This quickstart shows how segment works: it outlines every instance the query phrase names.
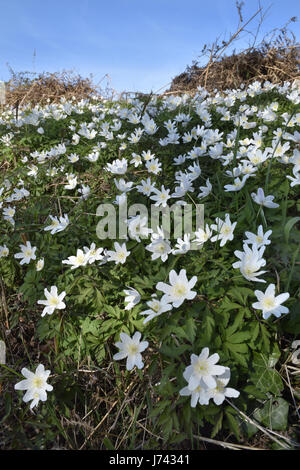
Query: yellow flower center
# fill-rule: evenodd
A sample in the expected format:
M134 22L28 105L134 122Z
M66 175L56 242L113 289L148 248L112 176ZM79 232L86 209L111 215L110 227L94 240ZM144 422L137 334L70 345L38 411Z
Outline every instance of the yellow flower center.
M59 304L59 300L57 298L53 297L52 297L49 302L49 304L53 306L57 306Z
M130 345L129 345L128 349L128 353L131 354L136 354L138 353L138 349L139 349L137 345L136 344L132 344Z
M226 225L222 227L221 232L222 234L227 235L229 234L231 230L229 229L231 228Z
M244 271L246 275L250 275L253 274L254 271L253 270L251 267L246 267Z
M186 294L186 290L187 290L185 286L181 284L177 284L174 289L174 292L176 296L182 296Z
M160 311L159 310L159 303L157 302L153 302L151 306L152 310L156 312Z
M79 254L77 257L77 262L79 263L83 263L85 259L85 256L83 254Z
M264 308L267 309L271 309L275 307L275 302L273 298L266 298L268 299L264 299L262 303Z
M195 371L202 375L208 372L207 364L203 361L199 360L195 365L194 367Z
M43 384L43 379L39 377L34 377L33 382L33 386L36 388L41 388ZM37 398L39 397L34 397Z

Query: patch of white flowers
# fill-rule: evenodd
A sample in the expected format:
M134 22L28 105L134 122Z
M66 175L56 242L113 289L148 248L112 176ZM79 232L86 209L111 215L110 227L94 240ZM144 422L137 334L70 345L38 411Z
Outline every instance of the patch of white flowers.
M209 356L209 348L205 347L198 356L194 354L191 355L191 364L187 366L183 374L184 379L187 381L188 385L181 389L179 393L182 396L191 396L191 407L196 407L197 403L201 405L208 405L211 398L216 405L221 405L226 397L238 397L240 393L236 390L227 386L230 379L230 368L216 364L219 360L219 355L216 353Z
M260 108L241 103L237 114L232 110L235 103L269 90L269 85L256 82L246 88L229 91L224 95L212 96L200 87L191 105L201 124L191 126L192 116L182 112L182 106L188 102L188 96L166 96L159 105L154 96L145 109L141 101L134 99L128 107L115 104L109 107L104 103L68 102L21 112L17 121L8 110L2 113L1 122L9 131L1 137L1 142L8 147L14 137L13 129L28 125L36 126L41 138L46 132L45 119L65 119L73 113L83 115L87 109L93 114L92 122L82 122L79 126L73 118L69 127L70 139L47 150L38 150L22 157L25 182L21 180L14 186L8 179L3 181L0 191L0 207L3 221L9 233L13 233L20 211L18 202L31 195L24 185L39 181L42 172L52 185L54 179L60 179L57 191L63 191L63 198L58 199L59 215L45 214L39 232L49 238L48 232L63 238L71 228L69 217L60 206L70 199L74 205L87 203L95 195L87 181L82 181L76 167L83 162L94 169L109 141L116 141L119 154L103 168L119 193L114 202L117 209L123 207L130 195L135 194L159 208L167 208L173 201L181 207L195 199L197 203L214 200L216 189L201 167L203 162L209 159L218 161L228 183L221 188L226 198L230 192L236 198L255 181L256 174L273 159L282 164L286 180L292 189L300 184L300 134L294 127L299 126L300 113L277 115L278 102ZM149 230L147 217L139 215L129 217L127 223L130 240L139 243L150 237L145 247L145 262L166 263L170 256L189 257L193 243L203 250L212 242L218 250L226 245L225 250L229 250L239 224L238 214L227 212L221 216L219 212L214 215L214 223L207 223L193 234L185 233L172 244L162 226ZM159 315L171 316L173 311L197 297L197 277L183 269L176 271L172 266L156 285L156 291L146 298L134 287L125 286L125 310L129 311L137 306L144 325L155 322ZM182 374L188 385L179 391L181 396L191 396L191 406L207 405L211 399L219 406L227 397L239 397L239 392L227 386L230 379L230 368L216 364L220 359L217 353L210 355L207 346L198 355L192 354L191 363ZM268 270L265 252L271 241L272 230L266 230L260 225L245 232L242 251L234 250L237 261L231 265L249 282L267 283L262 277ZM113 263L121 269L128 259L134 259L134 250L128 247L128 241L116 240L110 248L98 247L92 239L89 246L79 246L66 260L61 256L60 263L70 268L71 272L79 268L84 269L92 265L101 268L102 264ZM0 251L1 263L12 255L23 267L36 260L35 269L42 272L46 261L42 246L34 246L25 238L17 249L9 240L1 242ZM22 368L22 374L27 378L14 386L18 390L26 390L23 401L32 401L31 408L47 398L46 392L53 389L46 383L49 373L41 363L34 373ZM120 351L114 355L114 360L126 359L126 370L143 369L142 353L149 347L148 341L141 341L141 333L137 331L132 337L123 332L116 344ZM291 295L287 292L276 295L275 284L270 283L265 291L255 290L252 295L258 300L251 305L266 321L272 315L278 317L289 312L288 308L282 305ZM67 293L63 290L59 295L57 286L43 289L46 299L38 300L38 304L44 306L42 317L67 308L63 300ZM274 196L258 185L249 197L251 204L264 214L263 209L274 211L279 207ZM176 168L173 184L167 187L162 179L164 162L159 155L159 147L168 147L174 156L171 165ZM226 134L218 129L212 129L212 105L216 107L222 121L231 121L236 129ZM299 90L290 88L290 84L274 85L278 92L294 103L299 103ZM272 141L267 148L263 142L269 125L278 118L280 127L273 131ZM147 148L140 153L135 146L148 136L156 140L156 149ZM92 146L82 158L73 150L83 140ZM249 132L248 137L239 140L234 154L238 125ZM162 123L157 117L166 110L174 112L174 117ZM129 123L133 132L124 130L123 123ZM130 178L130 172L141 173L141 177ZM256 118L263 122L259 127ZM161 177L159 185L155 176ZM175 149L180 145L180 153ZM186 151L181 151L184 143Z

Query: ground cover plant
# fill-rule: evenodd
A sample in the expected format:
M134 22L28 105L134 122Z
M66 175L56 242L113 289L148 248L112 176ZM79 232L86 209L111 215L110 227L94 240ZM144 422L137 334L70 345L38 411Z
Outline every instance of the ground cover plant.
M299 379L297 340L300 330L300 202L298 198L300 179L300 102L298 86L286 81L283 85L255 82L250 85L211 94L200 87L195 95L138 98L125 101L61 99L60 103L21 107L18 112L9 106L3 107L0 119L1 174L0 179L0 231L1 335L8 351L1 365L1 447L9 449L197 449L215 445L231 448L293 449L298 447ZM167 206L190 207L194 218L201 203L204 209L204 226L192 226L180 236L175 236L175 214L171 212L172 229L166 225ZM120 237L120 213L140 203L149 213L127 213L127 238ZM156 224L149 225L152 206L166 211ZM103 204L117 211L108 221ZM109 232L109 238L100 238L101 227Z

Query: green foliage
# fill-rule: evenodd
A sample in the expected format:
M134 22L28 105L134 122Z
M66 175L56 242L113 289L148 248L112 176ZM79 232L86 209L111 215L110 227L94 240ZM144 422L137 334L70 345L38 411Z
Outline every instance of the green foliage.
M266 401L263 407L255 411L253 415L256 420L268 428L275 431L281 431L286 430L288 422L289 403L283 399L279 397L280 398L271 398Z
M114 202L117 193L112 176L103 171L106 164L123 157L130 161L133 152L139 154L149 150L158 156L163 168L161 174L151 176L159 189L162 185L174 191L177 168L173 163L174 156L186 154L202 143L200 136L194 142L160 145L158 140L166 138L165 121L174 121L178 113L189 113L190 119L185 128L183 121L176 121L181 135L205 124L196 111L192 100L182 101L179 107L167 106L158 98L155 120L159 130L153 135L144 133L136 145L126 141L127 149L119 150L123 139L116 134L123 132L128 137L138 126L123 118L122 129L106 142L101 133L103 124L113 125L122 109L142 110L134 103L83 104L66 112L60 107L60 118L49 113L41 121L45 134L37 134L35 125L27 124L18 128L11 122L15 135L9 148L1 140L0 149L7 166L5 178L1 176L0 190L7 178L13 187L0 194L0 202L5 202L21 179L30 190L30 197L12 202L16 207L15 226L5 219L0 219L1 245L9 245L10 255L0 259L0 274L3 281L3 295L7 295L10 325L23 348L24 337L34 350L32 365L45 361L53 373L55 391L34 417L22 409L20 396L17 403L13 402L11 390L4 393L4 411L1 423L9 423L17 404L15 436L9 437L12 449L24 439L24 447L46 449L58 434L68 448L78 448L88 442L88 436L102 419L108 423L94 446L110 450L124 447L134 449L143 432L147 436L145 446L174 448L187 440L195 445L193 436L206 432L212 439L229 432L237 442L252 437L256 431L225 401L220 407L212 400L206 405L190 408L190 398L178 393L186 384L182 375L193 354L199 355L206 346L211 354L218 353L222 364L231 370L229 386L242 392L236 402L239 409L254 416L262 425L277 431L287 430L290 405L286 400L284 382L279 372L284 359L283 343L292 341L300 332L299 204L297 200L297 186L291 187L283 176L282 163L274 159L257 166L255 175L240 192L223 191L229 180L224 170L235 168L242 158L238 153L241 139L251 138L253 132L239 124L233 148L233 160L226 164L205 154L199 158L201 174L194 184L195 192L191 192L190 199L198 203L197 194L209 177L214 192L205 199L205 224L212 225L218 216L223 220L227 212L237 224L233 239L223 245L209 241L200 249L179 255L169 254L167 261L153 260L147 248L148 240L127 240L126 245L131 254L124 264L95 262L73 269L61 262L94 243L104 249L113 250L113 240L99 240L96 235L97 207L102 202ZM237 260L234 252L242 250L246 231L256 232L259 224L272 231L271 246L266 246L266 286L273 282L280 292L289 292L289 314L279 319L264 320L260 311L254 309L256 283L248 280L232 266ZM196 297L144 324L142 312L156 290L157 282L167 282L171 269L185 269L189 278L197 275ZM262 147L271 146L275 130L285 127L280 117L284 112L297 113L298 107L275 89L242 100L238 99L229 108L233 116L243 105L263 107L277 100L279 108L277 119L269 122ZM147 366L144 370L127 371L124 362L117 363L112 359L122 332L131 336L138 330L150 345L142 358ZM59 292L66 291L66 309L41 317L42 308L37 302L51 286L57 286ZM28 239L37 248L36 259L45 258L45 267L37 272L34 261L22 266L14 256ZM266 184L280 206L280 210L260 209L250 194ZM223 139L236 128L233 120L223 121L213 102L210 106L213 128L223 132ZM88 184L92 193L86 200L66 188L66 174L77 174L80 184ZM31 154L50 150L67 142L67 151L60 154L54 151L52 157L38 165L37 176L27 172L36 162ZM43 229L50 224L49 215L58 217L68 213L70 221L67 229L52 235ZM92 123L97 132L95 140L82 136L78 144L71 148L72 136L86 123ZM128 287L136 288L141 296L141 302L130 310L125 310L124 291ZM132 168L123 177L136 185L149 176L145 169ZM128 191L128 205L143 202L149 209L151 201L136 191ZM85 157L104 141L107 146L100 148L98 161L91 163ZM15 365L20 370L30 356L25 346ZM0 137L7 135L9 118L0 124ZM74 150L80 159L72 164L67 158ZM23 332L20 317L26 325L34 324L33 330ZM12 382L10 375L5 373L1 379ZM257 118L257 126L265 125L263 118ZM192 161L188 160L180 169L186 170ZM25 147L30 163L23 161ZM125 436L121 442L116 438L117 432ZM31 110L26 108L24 115L30 116Z

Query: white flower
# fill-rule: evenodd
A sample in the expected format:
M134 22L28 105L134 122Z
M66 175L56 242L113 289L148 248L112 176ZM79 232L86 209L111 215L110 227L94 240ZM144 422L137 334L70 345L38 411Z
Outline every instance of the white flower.
M281 305L284 302L290 297L290 293L285 293L275 296L275 284L270 284L264 293L261 291L257 290L254 292L258 300L259 301L252 304L253 308L260 310L262 310L263 318L268 319L273 313L277 318L281 316L282 313L288 313L289 309Z
M0 258L3 257L7 257L9 253L9 250L5 244L2 246L0 246Z
M44 228L44 231L49 231L50 229L52 235L59 232L63 231L69 224L69 219L67 214L64 214L64 218L63 216L59 217L59 219L50 215L49 216L52 221L52 223L48 226Z
M188 386L185 387L180 390L179 393L182 396L191 396L191 408L195 408L198 402L201 405L209 405L208 388L204 381L201 379L198 385L194 390L190 390ZM192 371L186 372L186 370L183 374L184 378L188 381L192 373Z
M136 331L132 338L125 333L121 333L120 336L121 342L117 342L115 345L121 350L113 356L113 360L119 360L123 359L127 357L126 366L126 370L132 370L135 365L136 365L138 369L142 369L144 365L141 353L148 347L149 343L146 341L140 341L141 337L141 333Z
M169 240L165 239L164 233L163 230L158 227L157 228L157 233L152 233L151 237L152 243L146 246L146 249L152 253L151 259L154 260L160 258L164 262L167 260L168 256L172 251Z
M171 196L169 195L170 191L170 189L165 189L164 184L161 188L161 190L156 189L158 188L153 188L153 192L156 194L149 197L153 200L157 202L155 202L155 206L158 207L160 206L165 207L167 206L167 202L170 198Z
M151 152L149 149L147 152L145 151L142 152L142 156L146 162L147 161L148 161L154 158L155 156L155 154L151 154Z
M198 163L194 162L192 166L191 164L188 168L189 172L188 175L191 180L194 180L198 178L201 174L201 169Z
M212 186L208 178L206 181L206 186L200 186L200 188L201 192L198 194L198 198L203 198L210 194L211 190L212 190Z
M64 188L67 189L71 190L75 188L77 184L77 176L76 176L72 174L67 174L66 177L67 175L68 184L65 185Z
M80 136L79 135L75 133L74 135L73 133L72 140L72 145L76 145L78 144L80 140Z
M210 356L209 355L209 348L205 347L202 350L199 356L192 354L191 357L191 365L186 368L186 374L190 376L188 383L188 388L192 391L196 389L200 384L202 380L208 388L213 388L217 386L217 384L215 376L219 376L225 372L225 366L215 365L219 360L219 355L216 353Z
M88 253L84 253L81 249L77 249L77 251L76 256L72 256L68 257L68 259L62 261L63 264L66 264L71 265L71 270L75 269L81 266L85 266L88 262L89 257Z
M86 156L85 158L91 162L96 162L98 160L99 156L99 151L95 151L97 152L93 152Z
M216 218L216 221L217 225L213 224L211 225L211 229L217 231L218 233L217 235L211 238L211 241L214 242L218 240L221 240L220 245L221 247L225 245L228 240L233 240L234 237L233 234L237 222L231 223L229 214L225 214L225 221L223 221L219 218Z
M157 158L152 158L152 159L146 162L146 167L149 173L158 174L161 170L161 164L158 160Z
M300 170L300 151L298 149L294 149L293 154L294 155L290 158L289 163L292 163L294 166L293 172L299 172Z
M117 195L115 201L113 203L119 206L120 207L121 207L127 204L127 197L126 193L122 193L121 195Z
M257 234L256 234L246 231L245 234L248 238L244 241L244 243L249 244L256 244L258 249L259 248L264 245L268 245L272 242L267 238L272 234L272 230L267 231L264 235L263 230L263 228L261 224L258 228L258 230Z
M148 223L148 216L142 217L138 215L133 217L126 221L128 228L129 236L139 242L141 241L140 237L144 238L148 238L149 234L153 231L147 227Z
M293 171L294 177L288 175L287 178L291 180L290 186L292 187L300 184L300 169L296 171L296 169L294 166Z
M150 135L151 135L155 134L158 128L153 119L148 119L144 124L145 132Z
M191 300L196 296L197 292L191 290L195 285L197 281L197 277L193 276L189 282L187 278L185 269L181 269L178 275L174 270L170 271L169 275L169 279L170 285L160 282L155 287L166 294L162 298L162 300L173 304L173 307L178 308L186 299Z
M230 369L227 367L225 367L225 372L216 378L216 387L211 388L207 391L207 395L208 399L212 398L215 404L220 405L225 401L225 397L229 397L236 398L240 395L240 392L232 388L226 386L230 379Z
M41 271L43 269L44 265L44 258L42 258L38 260L36 264L36 271Z
M24 403L32 400L30 405L30 409L38 405L39 401L47 401L47 392L52 391L53 387L49 384L47 384L47 380L50 374L50 370L45 370L44 365L39 364L36 369L35 373L31 372L26 368L22 368L21 372L25 379L15 384L14 389L17 390L27 390L23 398Z
M72 153L71 155L67 157L70 163L74 163L78 161L79 160L79 156L76 154Z
M21 252L14 255L15 258L17 259L21 259L20 263L21 265L25 264L29 264L31 260L35 260L36 259L35 250L36 252L36 247L31 247L31 243L28 241L27 240L26 245L20 245L21 251Z
M247 280L251 281L262 282L266 282L267 281L258 278L258 276L265 273L267 271L258 271L261 267L266 265L266 261L262 257L266 246L262 246L259 250L256 245L253 245L251 250L247 244L243 245L244 252L238 251L237 250L233 253L241 260L232 264L233 268L239 268L241 273Z
M129 289L124 289L123 291L126 295L125 299L126 307L125 305L125 310L130 310L140 302L141 298L141 296L137 290L133 288L129 287L127 288Z
M174 157L173 161L174 161L173 165L180 165L185 162L186 158L187 157L183 155L179 155L176 157Z
M9 206L9 207L3 209L3 216L4 220L6 220L12 223L12 224L14 223L13 218L15 214L15 207L13 207Z
M184 196L187 192L194 192L193 184L192 183L192 179L190 179L189 175L183 174L177 174L179 175L175 177L179 182L179 186L175 186L175 191L171 196L171 197L180 198Z
M140 184L136 186L137 191L147 196L148 196L153 192L156 182L152 183L150 178L147 178L147 180L142 180Z
M224 186L224 190L227 192L237 191L241 190L244 186L247 179L248 179L248 175L244 175L242 179L242 180L239 178L235 178L234 180L234 184Z
M105 169L114 174L125 174L127 170L127 160L124 158L120 159L122 160L118 159L114 160L111 164L109 163L107 163L107 165Z
M180 254L184 254L188 252L191 248L191 234L185 234L183 239L178 238L175 247L172 251L174 255Z
M44 292L44 294L47 299L48 300L38 300L37 303L45 306L41 315L42 317L46 315L47 314L51 315L56 309L60 310L65 308L66 306L64 302L62 301L67 293L64 291L60 294L58 294L57 287L55 286L51 286L51 288L50 293L45 287Z
M126 260L130 253L130 251L127 251L126 247L126 243L123 243L121 246L118 242L114 242L114 245L115 251L110 250L106 252L107 260L108 261L115 261L116 264L120 264L118 263L124 264Z
M116 179L114 179L114 182L118 190L122 192L123 193L127 192L131 190L133 185L133 182L125 182L125 181L122 177L119 181Z
M255 202L260 205L269 208L275 208L279 207L279 204L272 202L274 198L275 197L271 195L267 196L264 195L264 192L262 188L258 188L257 194L255 193L251 193L251 196L254 201Z
M96 247L95 243L92 243L90 247L91 248L85 247L83 248L86 256L87 258L87 262L90 264L94 263L96 261L101 261L103 258L102 251L103 253L103 248L96 248Z
M81 199L86 200L89 196L91 190L89 186L87 185L82 184L81 188L79 189L78 190L78 191L81 195Z
M142 159L140 155L133 153L132 154L132 160L131 158L130 163L133 163L135 167L137 167L142 164Z
M263 153L260 149L256 148L258 147L253 147L253 149L249 150L249 152L247 155L248 160L254 165L256 166L263 163L264 162L271 156L270 151L269 149L265 149Z
M145 324L155 317L160 315L163 313L172 309L172 305L168 303L165 299L157 299L157 295L153 294L152 296L152 300L151 300L146 303L148 306L150 308L139 313L142 315L147 315L143 322Z
M31 175L35 177L35 179L37 175L39 170L37 166L35 165L30 165L28 166L29 170L27 174L28 176L32 176Z
M208 225L207 223L205 229L205 230L201 228L198 229L195 233L196 238L192 241L198 245L201 245L211 238L212 234L212 231Z

